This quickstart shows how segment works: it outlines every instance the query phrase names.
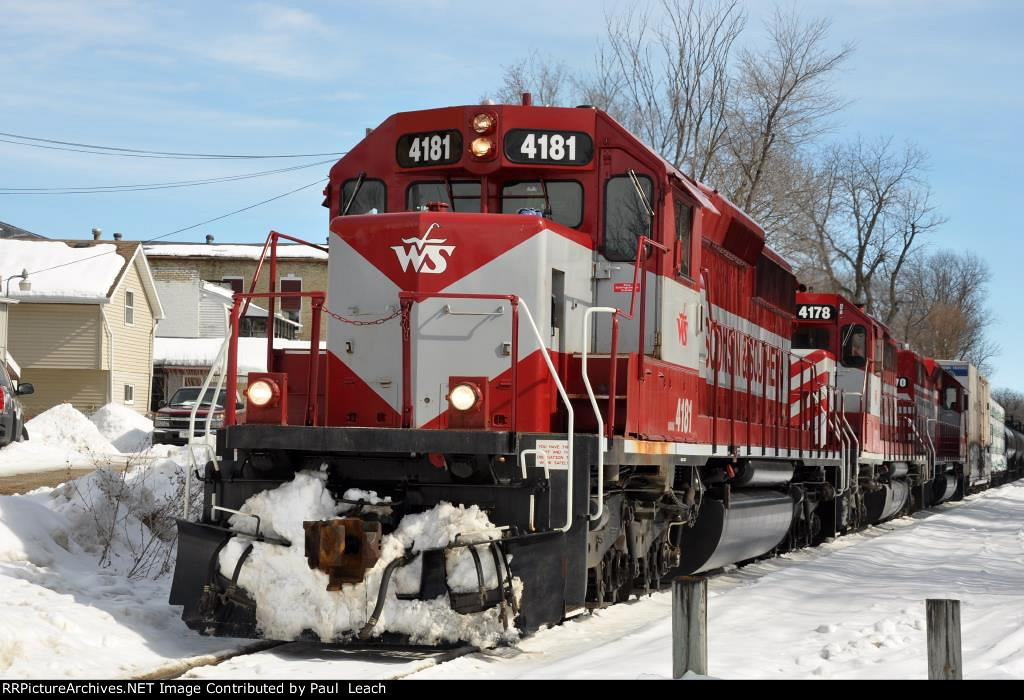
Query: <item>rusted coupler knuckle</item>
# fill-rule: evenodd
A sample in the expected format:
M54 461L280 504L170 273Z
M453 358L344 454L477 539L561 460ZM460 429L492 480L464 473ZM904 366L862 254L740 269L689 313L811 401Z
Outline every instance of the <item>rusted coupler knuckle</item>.
M304 522L305 540L305 554L310 569L320 569L329 576L328 591L340 590L343 584L360 583L364 578L366 571L373 567L379 559L382 534L380 523L356 518L338 518L330 520Z

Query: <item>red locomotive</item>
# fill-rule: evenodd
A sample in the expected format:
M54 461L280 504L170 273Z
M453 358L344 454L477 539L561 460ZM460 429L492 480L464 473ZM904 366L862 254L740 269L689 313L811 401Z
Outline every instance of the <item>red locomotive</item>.
M230 540L251 537L228 520L252 498L290 482L299 472L316 472L334 497L356 488L390 499L385 509L303 523L308 567L331 575L331 585L356 585L384 566L379 541L408 518L446 503L480 507L501 534L405 554L388 562L359 630L363 639L388 633L378 622L392 575L421 555L416 586L397 597L432 602L445 595L460 614L508 606L523 630L558 622L573 610L654 589L666 576L710 570L784 548L810 545L837 533L964 493L963 388L938 365L897 347L885 327L840 296L799 293L791 267L766 246L762 229L722 195L682 174L599 109L536 107L524 104L456 107L396 114L375 129L332 168L324 205L330 209L329 289L310 293L317 338L321 312L327 325L327 347L300 354L268 348L270 373L250 376L244 425L229 415L205 475L202 517L180 521L179 556L171 599L192 627L219 634L261 636L260 601L239 579L246 555L229 571L217 559ZM472 550L479 591L455 592L444 559L456 548ZM250 298L278 299L274 252L283 235L268 238L266 291L235 295L234 323ZM258 532L249 548L297 546ZM227 356L228 394L234 392L234 334Z

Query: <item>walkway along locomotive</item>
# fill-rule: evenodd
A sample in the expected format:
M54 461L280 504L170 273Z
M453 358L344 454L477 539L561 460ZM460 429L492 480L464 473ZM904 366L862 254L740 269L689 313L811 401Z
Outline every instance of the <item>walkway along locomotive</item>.
M380 582L351 626L366 639L389 631L379 621L392 572L419 558L419 584L405 598L447 601L460 614L507 606L522 630L559 622L571 611L649 591L667 576L705 571L781 549L810 545L837 533L962 494L975 481L964 481L964 388L939 365L897 348L886 329L843 298L800 293L790 266L766 246L762 229L721 194L683 175L599 109L533 107L525 97L522 105L452 107L396 114L375 129L332 168L324 205L330 209L329 288L324 292L278 292L275 265L277 245L296 240L273 232L249 294L236 294L226 355L228 394L235 390L238 317L250 299L306 298L314 310L313 337L327 323L327 346L300 353L268 347L268 372L250 375L244 424L236 424L232 406L205 473L201 517L179 521L179 552L171 598L189 625L208 633L263 636L258 598L238 579L251 549L294 546L276 533L237 527L247 502L311 470L337 499L354 488L391 502L303 523L307 564L339 591L375 573ZM480 507L501 535L482 538L464 532L444 546L382 560L380 541L405 519L446 503ZM473 591L452 590L448 557L454 549L471 552L477 576ZM249 543L234 567L217 562L232 539Z

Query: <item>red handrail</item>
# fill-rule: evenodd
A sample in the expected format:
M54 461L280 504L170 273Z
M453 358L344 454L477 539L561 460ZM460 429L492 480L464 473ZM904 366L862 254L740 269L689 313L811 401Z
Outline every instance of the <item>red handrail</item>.
M316 425L319 416L318 405L319 392L317 387L319 368L320 342L319 335L320 317L326 298L325 292L314 291L310 292L296 292L234 293L230 318L230 331L227 362L227 395L230 400L225 401L225 426L236 425L237 417L235 399L237 392L237 377L238 369L237 360L240 319L243 305L255 298L310 298L313 312L310 343L310 365L307 375L308 386L305 425ZM268 371L272 370L273 337L268 339Z

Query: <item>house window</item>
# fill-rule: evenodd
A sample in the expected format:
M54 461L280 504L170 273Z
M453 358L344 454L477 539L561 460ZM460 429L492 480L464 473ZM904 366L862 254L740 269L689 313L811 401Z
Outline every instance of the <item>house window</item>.
M126 290L125 297L125 324L130 326L134 324L134 293Z
M235 293L243 293L244 281L242 277L223 277L220 282L221 286L231 289Z
M302 301L301 297L282 297L280 306L282 314L291 320L295 321L299 321L300 314L302 306ZM280 292L302 292L302 278L289 277L280 279Z
M134 403L134 385L126 384L124 386L124 403L129 405Z

